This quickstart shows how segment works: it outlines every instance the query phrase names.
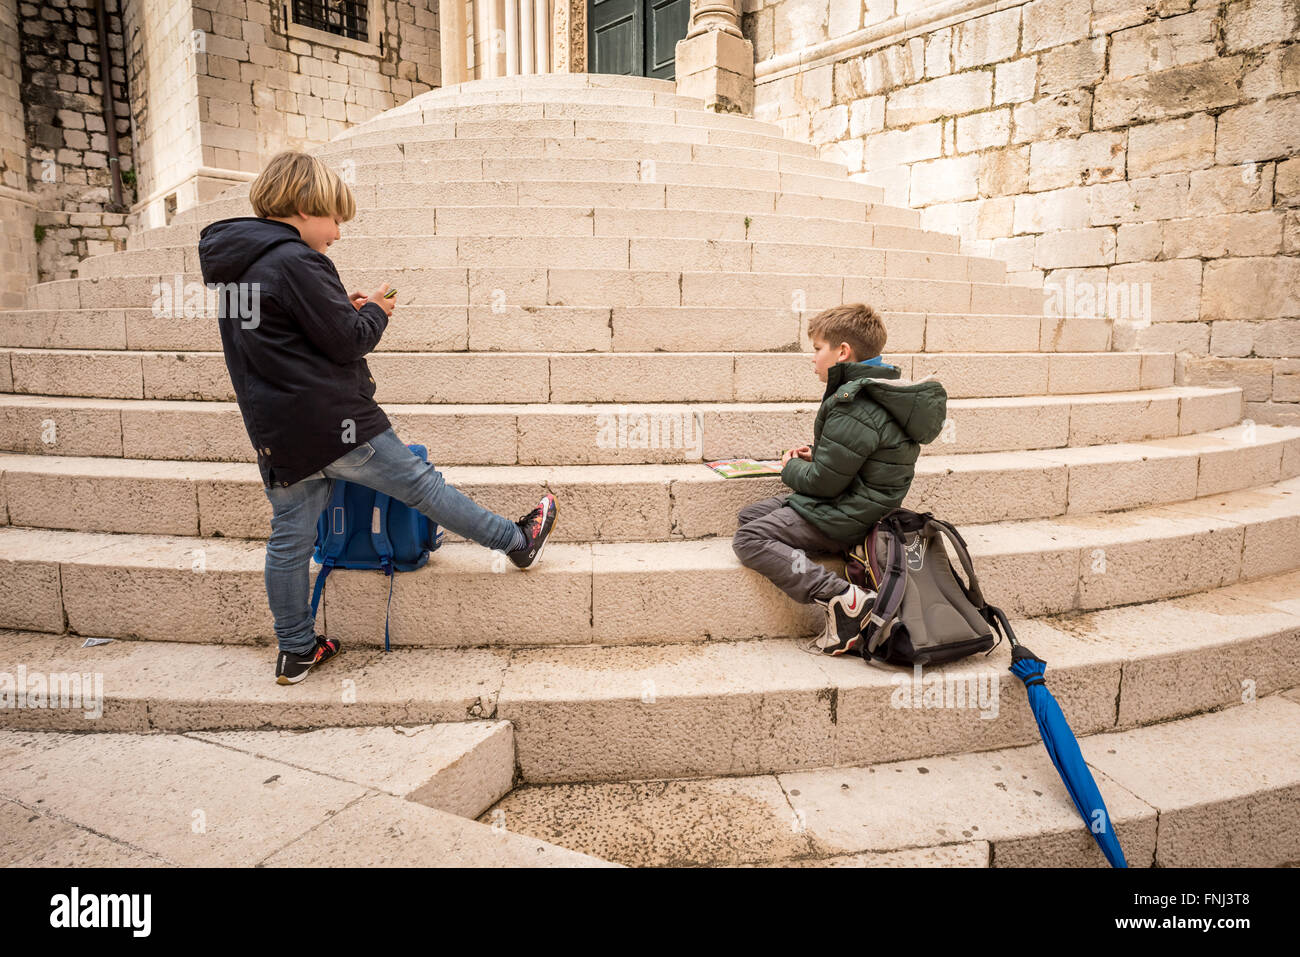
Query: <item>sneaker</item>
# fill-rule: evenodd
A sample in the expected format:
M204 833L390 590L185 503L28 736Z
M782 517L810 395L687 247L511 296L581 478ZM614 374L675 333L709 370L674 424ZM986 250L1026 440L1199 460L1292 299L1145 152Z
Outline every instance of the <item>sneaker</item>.
M315 650L302 654L297 654L281 650L277 660L276 676L278 685L287 685L301 681L312 667L343 653L338 639L327 639L317 634Z
M539 561L543 550L554 525L557 509L555 498L551 493L544 494L536 507L516 523L526 538L526 545L519 550L506 552L507 557L519 568L527 568Z
M816 646L822 653L837 656L856 651L861 643L861 632L874 605L876 593L850 583L848 590L827 600L816 600L827 609L827 626L815 642Z

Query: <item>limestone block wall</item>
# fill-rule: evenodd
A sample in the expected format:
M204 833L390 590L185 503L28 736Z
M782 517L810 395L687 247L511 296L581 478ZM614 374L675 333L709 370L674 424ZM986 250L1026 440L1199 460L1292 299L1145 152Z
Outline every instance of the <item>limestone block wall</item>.
M185 0L125 0L124 21L138 172L138 200L131 225L165 225L165 207L169 200L184 208L197 202L197 189L191 173L200 165L195 38L191 5Z
M18 43L18 0L0 0L0 308L22 308L25 304L27 286L35 281L36 270L35 217L34 198L27 188L27 148L23 105L21 97L21 72Z
M365 42L294 23L287 3L258 0L130 0L142 7L144 23L165 23L166 42L141 51L140 72L151 74L147 95L158 105L151 129L140 134L150 142L150 187L139 215L144 226L165 224L169 196L176 211L211 198L235 182L252 179L271 155L283 149L308 149L326 142L344 130L439 84L438 0L371 0L368 38Z
M93 0L19 0L17 11L17 48L3 58L21 78L16 95L22 110L5 111L6 140L24 155L20 187L29 191L34 205L32 231L40 237L34 241L38 268L26 276L24 284L74 276L77 262L84 257L125 247L127 212L135 194L130 185L133 160L119 0L104 0L112 102L111 115L104 115L98 30ZM118 205L112 202L111 182L118 174L113 168L107 124L112 122L117 134L117 165L126 175ZM22 141L16 140L9 126L22 123Z
M964 251L1005 259L1015 282L1044 287L1046 311L1111 315L1116 321L1115 347L1176 351L1180 383L1239 383L1246 390L1247 416L1261 422L1300 422L1300 208L1300 0L824 0L744 0L743 30L756 49L756 117L778 122L788 134L817 144L861 180L884 187L888 202L922 210L923 226L960 233Z

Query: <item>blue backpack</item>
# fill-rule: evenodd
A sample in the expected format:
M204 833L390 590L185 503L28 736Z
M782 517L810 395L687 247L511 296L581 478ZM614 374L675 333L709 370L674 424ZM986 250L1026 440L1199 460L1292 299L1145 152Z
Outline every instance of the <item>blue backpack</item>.
M321 566L315 582L311 604L313 617L317 610L326 579L333 568L380 569L391 579L385 625L385 650L390 651L388 610L391 606L393 571L411 571L426 565L431 551L439 548L443 536L436 523L420 512L371 488L336 478L331 499L318 519L314 558ZM423 461L427 461L427 449L422 445L412 444L407 447Z

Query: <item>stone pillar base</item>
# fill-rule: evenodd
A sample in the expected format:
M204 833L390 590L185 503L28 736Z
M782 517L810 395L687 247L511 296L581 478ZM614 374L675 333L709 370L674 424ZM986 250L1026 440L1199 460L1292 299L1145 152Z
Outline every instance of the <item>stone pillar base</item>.
M753 44L748 40L717 29L678 41L675 48L675 67L677 90L679 94L704 100L706 108L725 113L738 113L752 117L754 104L754 67Z

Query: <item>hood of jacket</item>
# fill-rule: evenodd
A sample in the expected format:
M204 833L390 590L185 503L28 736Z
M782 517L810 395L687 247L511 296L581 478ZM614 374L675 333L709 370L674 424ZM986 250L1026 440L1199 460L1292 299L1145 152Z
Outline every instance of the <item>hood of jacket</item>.
M295 227L279 221L257 217L237 217L213 222L201 230L198 251L204 284L237 282L251 264L273 247L288 242L297 242L307 245Z
M862 392L895 419L904 432L912 439L923 444L931 442L939 435L946 417L947 392L940 382L932 380L918 382L900 381L901 371L897 366L864 362L840 362L828 369L826 399L835 393L837 401L852 401Z

